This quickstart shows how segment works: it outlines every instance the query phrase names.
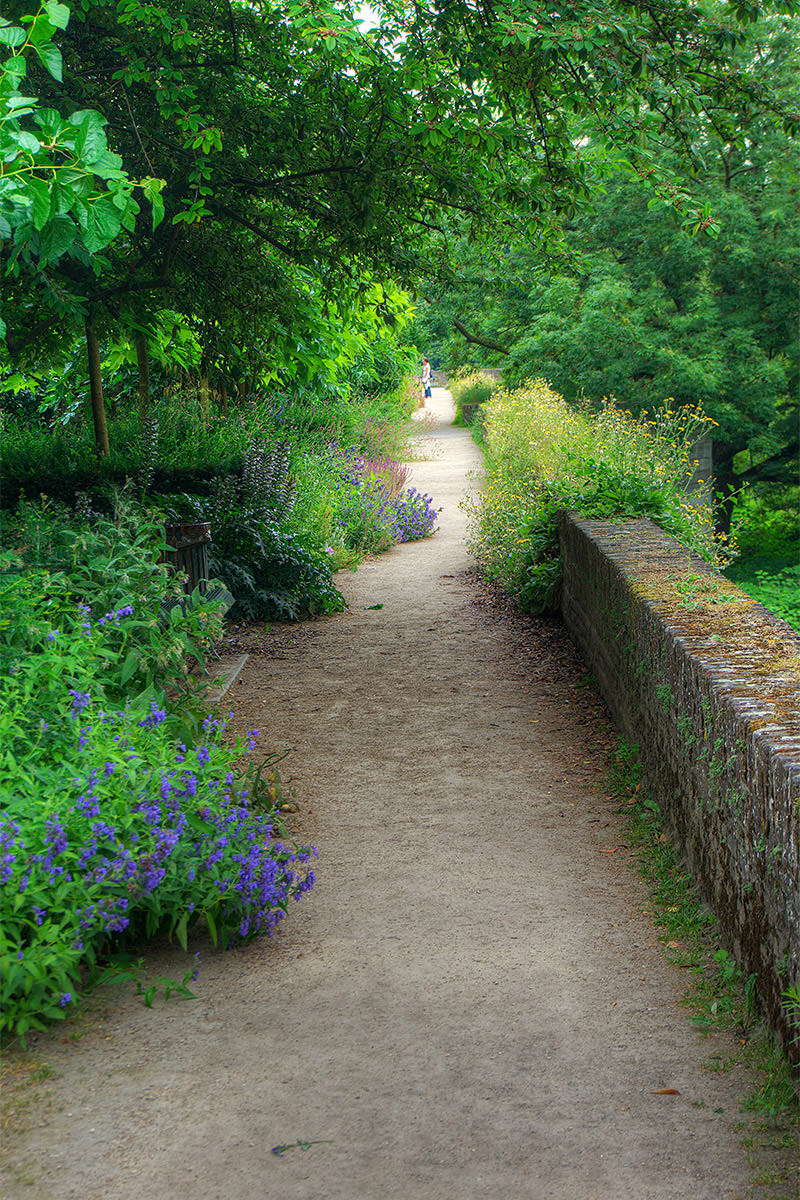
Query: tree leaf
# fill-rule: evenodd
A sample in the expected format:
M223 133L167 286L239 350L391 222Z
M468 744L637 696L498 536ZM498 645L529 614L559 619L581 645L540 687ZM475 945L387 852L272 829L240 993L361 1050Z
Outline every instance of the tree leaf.
M58 0L48 0L45 4L45 10L50 21L57 29L66 29L70 18L70 11L67 6L58 2Z
M33 207L33 225L38 230L42 230L51 213L51 195L46 182L34 176L30 176L26 179L25 187Z
M78 234L77 226L68 215L58 215L48 222L40 235L40 254L45 261L54 262L64 254L75 241Z
M42 63L48 71L57 81L61 82L63 77L63 64L62 55L60 49L51 42L46 42L41 45L35 47L36 52Z
M75 125L78 129L78 135L75 142L75 150L77 155L85 159L88 166L97 160L107 151L107 142L104 128L106 121L100 114L92 110L82 110L71 115L69 119L70 124Z
M62 120L58 110L51 108L41 108L35 111L34 120L38 126L51 137L54 137L62 124Z
M2 68L6 74L16 79L20 79L26 76L27 70L27 63L25 57L13 57L2 63ZM13 96L6 98L6 103L9 108L15 108L19 106L19 102L24 98ZM23 102L28 103L33 99L25 97Z
M26 40L26 34L24 30L8 23L4 23L0 28L0 43L15 48L24 44Z

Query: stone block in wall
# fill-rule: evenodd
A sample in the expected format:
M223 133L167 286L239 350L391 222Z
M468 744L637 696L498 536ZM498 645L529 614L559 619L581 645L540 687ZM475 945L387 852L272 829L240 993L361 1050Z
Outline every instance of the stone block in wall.
M685 856L687 864L719 922L722 937L747 976L754 973L762 1010L796 1063L800 1049L781 999L787 987L800 984L800 639L792 629L646 519L617 523L576 518L565 513L559 522L564 569L562 608L565 624L591 671L623 737L638 747L648 787Z

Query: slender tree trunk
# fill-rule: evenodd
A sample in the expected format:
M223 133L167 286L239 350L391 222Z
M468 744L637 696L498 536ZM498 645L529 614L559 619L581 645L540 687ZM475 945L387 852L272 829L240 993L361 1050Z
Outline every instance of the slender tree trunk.
M109 455L109 442L103 394L99 346L98 340L90 316L87 316L85 323L89 373L91 402L97 450L98 456L105 457Z
M208 375L201 375L198 381L198 400L201 412L206 421L209 415L210 401L210 385Z
M138 375L138 405L140 426L144 423L150 407L150 391L149 360L147 339L145 335L138 334L135 343L137 357Z
M219 396L219 405L221 413L225 416L227 416L229 411L227 387L223 381L220 385L218 394Z
M718 497L715 525L719 532L729 535L734 504L734 494L741 486L741 476L733 469L733 461L738 449L731 444L714 441L712 454L714 487Z

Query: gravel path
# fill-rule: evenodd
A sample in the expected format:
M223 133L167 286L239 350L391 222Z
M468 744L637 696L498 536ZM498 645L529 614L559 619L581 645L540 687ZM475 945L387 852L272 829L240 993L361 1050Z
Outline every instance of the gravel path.
M598 701L580 681L582 669L558 624L524 620L495 605L470 575L459 499L480 458L467 433L444 425L436 437L439 454L414 466L414 482L442 504L441 531L424 543L400 547L342 580L351 608L342 616L241 641L252 655L228 696L241 726L259 725L266 748L293 748L287 763L301 803L295 833L318 844L317 889L291 912L278 936L230 953L205 953L195 1000L142 1006L129 985L116 987L78 1023L38 1039L29 1055L7 1055L4 1074L11 1089L1 1190L6 1200L466 1200L503 1195L516 1200L744 1200L750 1176L737 1131L742 1071L710 1072L708 1058L736 1053L720 1034L702 1040L679 1005L687 974L666 963L644 911L645 897L603 786L603 759L611 735ZM179 975L188 958L168 948L148 960L151 972ZM437 389L432 403L447 419L449 395ZM53 1073L42 1081L35 1072L44 1062ZM271 1148L295 1144L280 1157Z

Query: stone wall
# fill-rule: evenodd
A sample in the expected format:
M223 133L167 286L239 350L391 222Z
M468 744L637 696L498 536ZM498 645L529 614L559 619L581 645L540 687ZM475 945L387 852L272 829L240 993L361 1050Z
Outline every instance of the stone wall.
M800 1049L781 1003L781 992L800 979L800 638L787 626L647 520L612 523L561 515L561 540L564 564L563 615L567 628L592 672L622 736L639 749L649 793L659 804L668 827L681 845L688 865L720 923L721 937L748 977L753 972L762 1009L796 1063Z

